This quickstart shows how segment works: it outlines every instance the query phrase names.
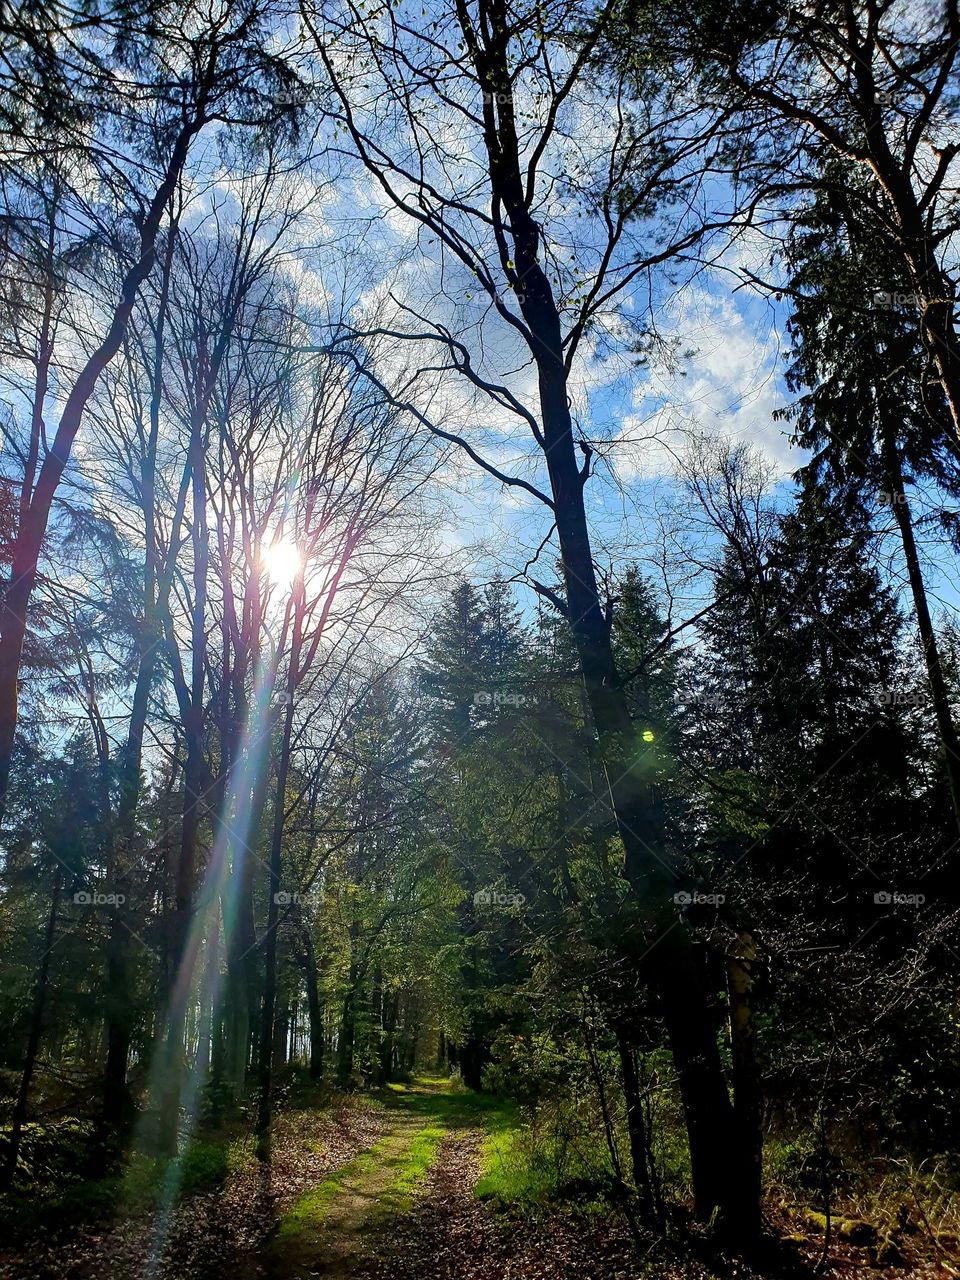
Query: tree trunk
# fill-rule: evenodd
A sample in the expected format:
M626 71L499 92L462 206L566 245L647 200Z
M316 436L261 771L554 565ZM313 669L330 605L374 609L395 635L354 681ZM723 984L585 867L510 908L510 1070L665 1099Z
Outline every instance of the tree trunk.
M890 150L883 127L868 131L873 169L892 206L898 234L896 238L916 293L922 337L938 374L954 427L953 451L956 458L960 458L960 359L958 355L958 338L954 320L952 293L937 256L933 239L912 182Z
M734 1118L692 942L671 900L677 881L669 863L660 803L642 774L643 766L626 697L614 660L609 623L601 606L582 493L589 473L590 452L585 446L583 470L578 467L569 402L561 323L550 281L540 260L542 229L529 210L514 109L508 54L510 15L502 0L485 3L483 33L471 26L465 8L460 12L466 39L473 48L477 80L484 85L484 130L496 223L502 216L500 255L529 333L528 343L537 368L542 448L549 476L563 572L566 610L593 719L613 810L625 857L625 872L637 903L637 927L629 948L658 993L678 1076L688 1135L697 1215L707 1219L716 1208L733 1202L727 1169ZM513 243L512 259L506 247L507 232Z
M257 1155L261 1160L269 1157L272 1102L272 1068L277 977L277 936L279 924L279 910L278 895L281 890L282 845L285 815L286 791L291 749L302 605L302 577L296 590L294 637L291 653L282 735L278 760L268 879L268 915L265 942L265 971L259 1043L259 1092L257 1118Z
M301 959L306 990L309 1018L310 1063L309 1070L311 1078L318 1079L322 1076L324 1055L324 1010L320 995L318 969L313 941L306 926L301 927Z
M542 354L538 362L543 426L565 584L567 612L597 733L610 797L625 856L625 871L638 907L638 934L630 947L658 993L679 1080L688 1134L697 1217L706 1218L733 1199L728 1170L733 1117L715 1034L707 1008L703 982L688 933L670 900L677 884L668 857L660 802L642 776L642 763L626 698L614 660L609 625L601 608L589 540L583 498L585 475L578 472L562 361ZM560 350L559 325L545 279L538 293L536 257L530 256L525 311L549 337L542 343L548 352Z
M360 977L360 967L357 954L357 944L359 936L359 926L356 920L352 920L348 928L349 965L348 987L343 1000L340 1027L337 1046L337 1083L342 1088L348 1088L352 1082L356 1028L356 1010Z
M385 1002L382 1036L379 1048L378 1071L378 1083L385 1086L393 1076L395 1051L395 1038L399 1012L400 994L397 989Z
M341 1022L337 1050L337 1083L342 1088L348 1088L352 1082L355 1032L355 1012L356 992L354 984L356 971L351 966L351 985L343 1000Z
M9 1190L16 1176L23 1126L26 1120L30 1089L40 1045L44 1009L47 997L50 953L55 941L56 924L62 886L62 872L59 864L56 870L50 908L43 940L43 951L40 959L34 991L26 1055L12 1117L6 1161L0 1180L0 1189Z
M121 347L141 284L145 281L154 267L157 236L165 208L172 197L187 160L192 141L205 121L195 118L183 126L174 143L164 177L148 207L140 227L138 259L125 276L107 335L83 366L67 398L53 443L43 462L25 514L17 529L10 580L0 610L0 822L3 816L18 715L18 681L28 611L52 504L67 464L88 403L102 375Z
M625 1106L633 1176L645 1221L652 1223L658 1220L651 1177L651 1159L642 1102L633 1051L622 1032L617 1032L617 1044Z
M740 929L729 950L726 959L733 1079L735 1138L733 1150L732 1191L738 1202L730 1215L738 1229L754 1239L761 1232L762 1160L763 1143L762 1126L762 1094L753 1011L752 990L756 948L753 937L747 929Z
M953 719L948 690L935 630L932 623L899 458L891 441L884 440L884 461L891 505L901 537L916 617L918 634L921 642L935 716L944 756L947 783L956 822L960 832L960 745Z

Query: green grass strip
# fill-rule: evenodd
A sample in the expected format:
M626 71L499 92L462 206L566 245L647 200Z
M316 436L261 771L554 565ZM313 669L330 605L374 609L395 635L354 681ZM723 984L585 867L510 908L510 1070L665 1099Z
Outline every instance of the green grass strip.
M390 1142L390 1134L351 1161L338 1169L321 1182L304 1192L282 1217L275 1238L278 1242L298 1235L320 1223L345 1182L353 1177L365 1174L376 1166L379 1153Z
M428 1171L436 1156L440 1144L446 1133L445 1127L427 1126L416 1133L410 1146L404 1154L394 1181L384 1198L384 1207L391 1212L403 1212L410 1208L414 1197L423 1185Z

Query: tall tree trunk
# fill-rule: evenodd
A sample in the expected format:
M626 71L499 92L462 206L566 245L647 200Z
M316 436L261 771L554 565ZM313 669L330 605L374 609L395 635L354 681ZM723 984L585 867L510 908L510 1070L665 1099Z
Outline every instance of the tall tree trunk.
M578 465L570 408L561 324L551 284L540 258L542 229L530 211L515 117L509 64L510 14L503 0L489 0L483 6L483 29L474 28L465 5L459 7L464 36L473 53L478 82L486 87L482 116L501 263L516 294L537 371L542 449L549 476L562 565L567 618L573 637L596 731L613 810L625 857L625 873L637 903L637 925L630 949L658 995L678 1075L689 1141L696 1213L706 1219L718 1206L735 1214L740 1206L731 1193L728 1166L733 1127L733 1114L702 979L689 935L672 902L676 879L669 862L660 803L642 775L642 761L626 696L614 659L609 620L601 606L582 493L589 474L590 451L585 447L582 471Z
M265 1159L269 1156L272 1106L272 1077L275 1009L277 981L277 935L279 923L278 895L281 890L282 851L286 803L286 791L291 751L295 696L299 674L300 644L304 602L303 575L295 582L293 598L294 626L286 688L287 694L277 768L276 793L272 826L268 881L268 915L265 942L265 971L259 1043L259 1092L256 1131L258 1158Z
M397 989L385 1002L384 1014L377 1066L377 1083L385 1086L392 1077L394 1065L396 1030L399 1015L400 993Z
M125 336L139 289L153 269L161 220L185 166L191 143L206 121L196 117L185 123L175 140L164 176L140 223L138 259L125 276L107 335L86 361L68 395L54 440L41 466L37 480L17 530L11 574L0 611L0 822L3 816L18 715L18 681L28 611L53 502L68 461L88 403L102 375L119 350Z
M372 973L366 1030L365 1059L364 1067L367 1074L375 1083L380 1083L380 1058L385 1029L384 1014L384 999L382 979L382 971L379 964L375 962Z
M352 1081L354 1057L356 989L352 984L343 1000L340 1028L337 1049L337 1083L342 1088L348 1088ZM355 977L351 971L351 980Z
M947 783L957 827L960 832L960 747L951 709L949 695L937 638L931 617L899 458L892 441L884 439L884 462L891 505L901 538L916 618L918 633L924 658L935 716L944 756Z
M301 942L300 956L304 975L309 1017L309 1030L310 1060L309 1071L311 1078L318 1079L322 1076L324 1056L324 1011L320 994L318 970L314 945L307 927L301 924L300 938Z
M121 770L115 837L115 865L116 891L123 900L114 905L107 948L107 1051L103 1083L101 1126L104 1147L124 1138L131 1117L126 1077L132 1027L135 1016L129 950L131 933L127 920L131 907L130 881L141 787L142 756L150 698L162 635L157 596L158 578L155 512L156 463L159 440L163 377L164 332L169 299L169 286L176 236L172 221L166 243L157 318L151 391L149 434L141 465L141 498L144 520L144 615L139 634L137 673ZM174 535L182 517L182 504L178 502L174 520Z
M341 1019L337 1048L337 1082L341 1088L348 1088L352 1082L356 1023L356 1008L360 975L359 966L357 962L357 940L359 931L356 921L351 921L349 929L350 964L349 968L348 987L343 1000Z
M233 907L235 917L230 934L231 941L228 974L226 1081L235 1097L242 1097L246 1089L248 1066L251 1060L251 1041L256 1025L260 997L254 910L254 884L255 862L249 852L248 845L260 828L270 780L268 767L258 769L251 796L244 801L248 807L249 821L239 820L237 824L248 832L248 839L232 840L230 894L237 896Z
M189 455L192 501L193 599L191 609L191 660L190 687L182 712L186 748L180 846L174 873L174 902L172 939L173 981L168 997L159 1134L161 1150L172 1155L177 1149L182 1086L185 1068L184 1031L186 1012L192 993L201 940L199 929L192 929L201 829L207 773L204 755L204 695L206 682L208 545L205 440L206 403L210 391L193 411Z
M657 1221L657 1212L651 1176L651 1159L643 1107L633 1050L622 1032L617 1031L617 1044L625 1106L633 1176L644 1218L651 1223Z
M671 901L677 883L668 856L660 802L641 775L642 765L627 702L614 659L609 624L601 607L589 539L583 497L586 473L577 466L561 351L559 322L547 282L535 258L536 231L516 236L518 267L525 279L524 315L534 332L544 335L538 365L542 419L565 585L566 609L595 726L613 810L625 855L625 871L638 907L638 933L631 948L647 977L657 990L679 1079L689 1141L696 1213L707 1219L719 1205L735 1211L728 1172L733 1115L703 983L690 938Z
M915 290L923 341L937 371L954 427L953 452L960 459L960 359L951 287L938 259L934 238L910 178L890 149L885 129L878 118L877 126L866 131L873 170L892 207L897 234L896 241Z
M762 1127L762 1091L756 1041L752 994L756 947L752 933L741 928L729 947L726 958L733 1079L735 1131L731 1177L733 1194L742 1200L734 1217L754 1238L761 1232L762 1161L763 1142Z
M23 1128L27 1114L30 1090L41 1040L43 1016L48 987L50 953L54 944L62 883L62 871L59 865L56 869L49 913L43 940L43 950L40 960L35 984L25 1060L12 1117L6 1161L0 1180L0 1189L9 1190L16 1176Z

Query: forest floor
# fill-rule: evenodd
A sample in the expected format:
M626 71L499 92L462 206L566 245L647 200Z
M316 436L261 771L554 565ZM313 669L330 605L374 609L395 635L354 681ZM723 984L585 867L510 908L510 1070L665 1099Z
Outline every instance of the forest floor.
M483 1170L490 1174L490 1139L512 1119L490 1099L452 1090L447 1081L419 1078L410 1086L393 1086L374 1097L342 1097L329 1107L286 1111L278 1121L269 1168L254 1160L249 1142L237 1142L223 1185L183 1196L172 1210L160 1199L146 1205L121 1196L109 1215L92 1210L87 1221L59 1222L48 1214L43 1231L14 1243L0 1238L1 1280L444 1280L711 1280L715 1277L850 1277L867 1275L892 1280L958 1276L960 1272L934 1258L904 1260L894 1269L871 1266L868 1254L838 1242L821 1268L817 1240L799 1241L789 1256L757 1272L697 1249L695 1238L673 1255L658 1241L639 1251L620 1217L572 1208L522 1212L505 1210L475 1193Z

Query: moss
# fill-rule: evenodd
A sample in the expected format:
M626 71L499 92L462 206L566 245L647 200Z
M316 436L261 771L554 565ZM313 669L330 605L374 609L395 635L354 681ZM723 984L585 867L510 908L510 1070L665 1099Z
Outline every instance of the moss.
M379 1152L387 1145L389 1139L385 1138L337 1170L321 1182L303 1193L280 1220L274 1238L274 1242L286 1242L315 1232L321 1225L331 1204L346 1181L354 1177L363 1175L375 1166Z
M418 1131L403 1158L393 1184L386 1196L386 1206L390 1212L402 1212L409 1208L413 1197L422 1185L446 1131L442 1127L430 1126Z
M878 1237L877 1227L861 1219L831 1218L831 1230L837 1237L854 1245L864 1246L874 1244ZM807 1209L804 1214L806 1220L821 1231L825 1231L827 1226L827 1218L823 1213Z

